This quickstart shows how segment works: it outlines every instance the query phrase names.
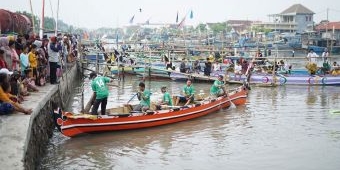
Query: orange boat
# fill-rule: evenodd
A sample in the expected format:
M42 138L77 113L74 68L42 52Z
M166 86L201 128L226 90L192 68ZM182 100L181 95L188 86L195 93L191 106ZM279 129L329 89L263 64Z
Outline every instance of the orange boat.
M124 106L124 107L108 109L106 115L75 114L69 112L64 112L59 109L54 111L54 117L56 125L60 132L67 136L72 137L81 134L108 131L112 131L133 129L144 128L168 124L179 122L203 116L212 113L214 113L222 108L229 108L232 104L239 105L245 105L249 87L243 85L235 89L229 90L228 95L223 96L213 99L206 98L206 99L199 101L195 101L194 104L183 106L175 106L154 111L149 111L145 113L139 112L131 112L128 106Z

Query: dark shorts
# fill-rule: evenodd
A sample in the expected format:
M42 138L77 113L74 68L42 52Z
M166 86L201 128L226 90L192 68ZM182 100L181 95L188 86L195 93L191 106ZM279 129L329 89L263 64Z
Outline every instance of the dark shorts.
M11 104L10 103L0 102L0 115L5 115L13 113L14 110L14 106Z
M188 102L187 101L186 97L182 96L179 96L179 100L180 98L179 102L182 103ZM192 100L189 102L193 102L194 101L194 97L193 97L189 100Z

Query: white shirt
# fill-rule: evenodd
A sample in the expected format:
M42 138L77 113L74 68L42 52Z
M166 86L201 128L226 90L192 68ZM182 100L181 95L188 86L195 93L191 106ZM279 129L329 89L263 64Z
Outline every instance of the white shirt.
M214 71L218 71L221 70L221 67L219 63L214 63L213 65L213 69Z
M307 56L307 57L309 61L309 62L314 63L318 62L317 61L317 58L315 57L319 57L315 52L311 53L313 52L309 52Z
M235 73L241 72L242 68L242 66L240 65L236 65L235 68Z

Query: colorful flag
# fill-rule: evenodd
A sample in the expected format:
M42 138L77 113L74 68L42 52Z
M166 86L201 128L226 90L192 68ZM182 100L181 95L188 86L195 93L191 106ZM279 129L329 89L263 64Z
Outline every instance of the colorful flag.
M134 14L133 16L130 20L129 23L132 24L135 16Z
M186 17L186 15L178 25L178 27L179 29L183 27L185 23Z
M193 10L191 10L190 17L190 19L193 19Z
M177 11L176 22L177 24L178 22L178 13Z

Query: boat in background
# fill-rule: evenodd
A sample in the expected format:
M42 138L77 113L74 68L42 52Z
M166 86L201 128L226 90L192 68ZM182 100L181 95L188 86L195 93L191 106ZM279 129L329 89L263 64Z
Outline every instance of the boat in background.
M278 74L274 75L272 74L258 73L254 73L251 75L250 82L248 83L255 84L265 84L284 85L296 85L317 86L336 86L340 85L340 76L338 75L324 74L326 75L311 75L299 72L298 73L286 74ZM245 82L246 77L242 75L240 78L238 76L230 75L228 80L227 81L232 84L238 83L238 84L243 82L244 80Z

